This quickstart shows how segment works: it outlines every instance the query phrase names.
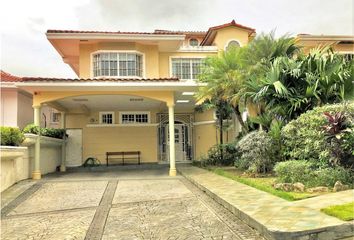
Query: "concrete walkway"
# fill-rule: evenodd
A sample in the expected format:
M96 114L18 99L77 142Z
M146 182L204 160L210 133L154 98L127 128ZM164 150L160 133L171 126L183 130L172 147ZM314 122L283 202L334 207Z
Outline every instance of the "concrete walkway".
M71 239L83 239L88 240L95 239L189 239L210 239L263 240L259 233L245 224L230 212L181 176L169 177L167 168L149 169L136 169L122 168L104 172L74 172L62 174L58 173L46 176L41 181L23 181L2 193L1 230L1 239L46 239L50 240Z
M243 221L260 232L268 239L279 239L283 240L292 239L326 239L331 240L344 238L354 236L354 222L345 222L333 217L327 215L319 211L323 207L354 201L354 190L345 191L294 202L287 201L267 193L199 168L187 165L177 167L179 172L197 186L208 194L225 207L236 214Z

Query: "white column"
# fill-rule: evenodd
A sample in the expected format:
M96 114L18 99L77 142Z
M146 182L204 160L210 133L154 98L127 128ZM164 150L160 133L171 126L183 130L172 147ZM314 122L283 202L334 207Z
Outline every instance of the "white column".
M35 145L34 164L34 168L32 174L32 179L39 180L37 179L41 179L40 164L40 130L36 139ZM34 106L34 125L39 127L40 129L41 115L41 106Z
M172 176L176 176L175 156L175 135L174 116L174 105L172 104L173 105L168 105L169 119L169 154L170 166L169 175Z
M66 164L65 166L66 158L66 117L65 112L61 112L61 128L65 130L65 133L63 138L62 149L62 159L60 169L61 172L65 172L66 170Z

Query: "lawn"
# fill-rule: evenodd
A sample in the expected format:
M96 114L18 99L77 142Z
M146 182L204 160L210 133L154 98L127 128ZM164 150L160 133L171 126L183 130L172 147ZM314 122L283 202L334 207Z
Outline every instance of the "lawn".
M297 192L287 192L275 189L272 185L276 180L275 176L257 177L251 177L243 176L241 171L234 168L209 168L208 170L213 172L221 176L223 176L239 182L250 186L260 190L274 195L289 201L294 201L308 198L317 196L325 193L311 193L305 192L301 193Z
M348 204L330 206L320 210L323 212L327 214L328 215L333 216L345 221L349 221L354 220L354 202L350 202L352 203L346 203Z

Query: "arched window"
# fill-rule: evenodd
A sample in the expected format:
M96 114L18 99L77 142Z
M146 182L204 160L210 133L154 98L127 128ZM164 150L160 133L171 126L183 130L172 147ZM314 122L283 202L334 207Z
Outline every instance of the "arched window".
M198 46L199 45L199 41L197 39L193 38L189 40L189 45L192 46Z
M229 41L225 49L226 51L230 49L232 47L240 47L240 43L239 42L235 40L230 40L232 41Z

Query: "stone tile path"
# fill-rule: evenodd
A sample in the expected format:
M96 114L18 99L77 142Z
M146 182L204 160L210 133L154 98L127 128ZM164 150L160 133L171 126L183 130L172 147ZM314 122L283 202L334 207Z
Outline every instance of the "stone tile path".
M97 173L69 173L61 175L57 174L51 175L36 183L27 185L27 189L23 186L21 191L17 190L15 195L11 190L4 192L2 197L8 200L8 204L2 209L1 230L1 239L95 239L237 239L263 239L258 233L242 222L233 214L182 177L167 178L168 169L162 168L160 169L139 169L126 171L119 170L105 174L103 172Z
M353 201L354 190L350 190L295 202L290 202L267 193L237 182L196 167L184 165L178 167L179 172L201 189L205 191L217 201L227 208L235 213L238 217L251 226L259 230L265 236L270 239L338 239L343 237L354 236L354 222L348 223L320 212L319 209L330 205Z

